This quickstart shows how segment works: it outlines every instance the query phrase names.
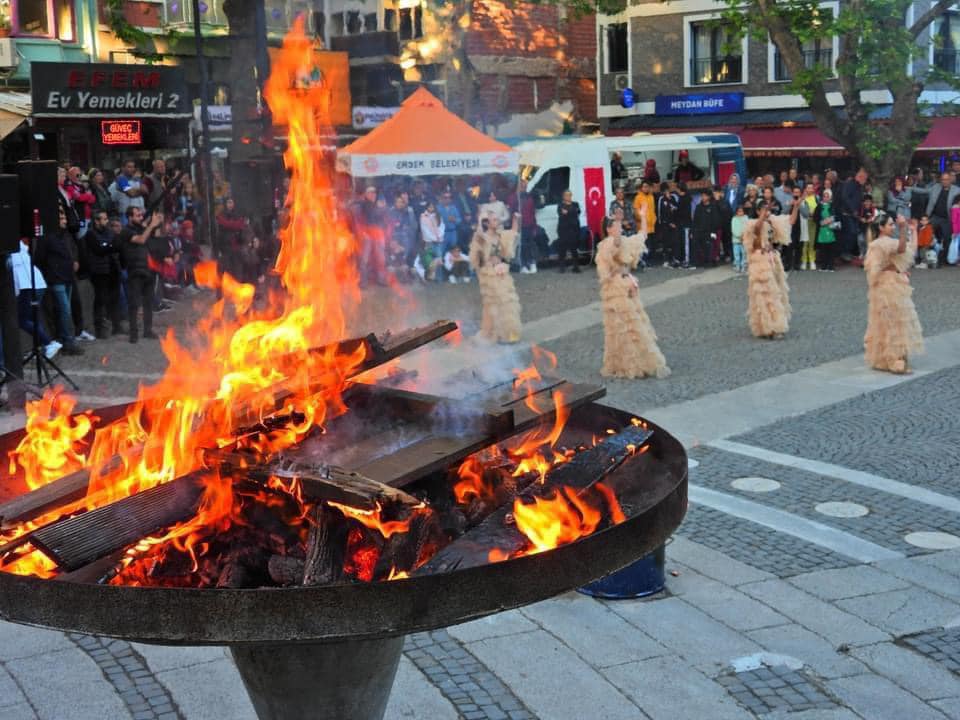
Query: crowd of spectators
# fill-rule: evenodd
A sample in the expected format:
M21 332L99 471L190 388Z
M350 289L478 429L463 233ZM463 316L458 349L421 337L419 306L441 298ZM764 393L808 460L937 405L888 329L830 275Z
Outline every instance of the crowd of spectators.
M202 220L201 205L191 178L158 158L145 169L126 159L114 174L92 167L86 172L68 164L58 168L57 185L49 190L58 200L58 227L36 239L22 238L19 252L11 256L20 327L31 335L34 331L32 302L40 303L37 333L48 359L60 352L76 355L85 353L81 344L125 333L132 344L141 338L154 339L152 314L169 311L179 298L196 292L192 270L203 255L198 239ZM87 282L93 289L93 317L85 314L80 289ZM31 253L36 272L30 277Z
M840 262L861 267L871 238L871 226L880 211L919 220L918 267L926 268L957 264L960 254L960 162L953 162L953 167L930 179L921 169L893 180L888 187L873 183L863 168L844 178L835 171L800 174L795 168L761 176L745 183L734 173L723 186L707 186L691 191L684 180L655 183L656 167L648 167L631 202L623 185L617 187L608 215L621 221L626 233L638 231L644 217L649 236L647 262L662 262L665 267L691 268L729 263L738 271L746 270L741 240L747 220L757 217L758 206L766 206L772 215L789 215L793 243L780 249L785 269L833 271Z

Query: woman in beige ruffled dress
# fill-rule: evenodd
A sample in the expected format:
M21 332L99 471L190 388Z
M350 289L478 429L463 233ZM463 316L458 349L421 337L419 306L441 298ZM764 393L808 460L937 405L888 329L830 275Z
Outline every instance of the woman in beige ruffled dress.
M789 301L789 291L779 254L771 242L772 227L770 222L769 209L761 204L756 220L748 221L744 230L743 241L748 257L748 319L751 332L757 338L781 339L788 330L791 311Z
M907 271L912 266L916 248L916 229L901 216L897 218L896 225L899 229L899 237L894 237L895 221L888 215L881 215L875 226L876 238L869 245L864 263L868 287L868 322L864 342L866 363L872 368L899 374L909 373L909 357L922 352L924 348L921 325L912 299L912 292Z
M599 243L595 259L599 278L603 313L604 339L604 356L601 374L608 377L629 378L655 377L664 378L669 376L670 370L657 344L657 337L639 297L637 280L629 273L638 263L646 248L645 220L639 234L623 238L620 221L608 218L605 223L607 237Z
M469 255L471 265L477 273L482 301L482 313L480 335L487 339L503 343L515 343L519 341L521 332L520 303L509 269L509 262L514 256L516 249L517 231L501 229L498 215L490 214L479 218L481 227L471 241ZM514 219L514 228L519 225L519 216ZM486 220L486 230L482 227Z

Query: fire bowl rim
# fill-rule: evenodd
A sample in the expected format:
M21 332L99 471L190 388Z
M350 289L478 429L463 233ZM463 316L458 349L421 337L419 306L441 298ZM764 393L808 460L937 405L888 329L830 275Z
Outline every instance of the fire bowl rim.
M682 444L660 426L646 420L654 431L652 452L669 471L659 481L653 501L620 524L551 551L478 567L387 582L310 587L225 589L122 587L49 580L0 572L0 619L27 625L167 645L225 645L335 642L350 639L370 639L396 636L458 624L553 597L619 570L662 545L683 520L687 506L687 457ZM636 415L598 403L590 403L573 412L573 417L591 411L628 421ZM20 430L0 436L0 446L10 443Z

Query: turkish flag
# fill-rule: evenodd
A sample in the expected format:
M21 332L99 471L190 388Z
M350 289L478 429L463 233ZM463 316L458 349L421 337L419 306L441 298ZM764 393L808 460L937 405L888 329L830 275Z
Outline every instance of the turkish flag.
M593 168L584 168L584 177L585 199L586 205L585 212L588 227L595 236L601 236L603 220L606 214L606 206L604 172L602 166Z

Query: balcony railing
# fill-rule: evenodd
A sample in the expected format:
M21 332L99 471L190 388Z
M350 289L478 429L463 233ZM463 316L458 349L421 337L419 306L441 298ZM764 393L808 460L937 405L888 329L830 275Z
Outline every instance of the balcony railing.
M960 53L956 50L934 50L934 67L944 72L950 73L955 76L960 76Z
M832 49L818 49L820 50L802 51L805 69L811 69L821 66L832 70L833 64L833 54ZM776 51L774 59L774 79L777 81L790 81L792 78L780 52Z
M690 62L691 85L730 84L743 82L742 73L742 56L727 56L714 58L693 58Z

